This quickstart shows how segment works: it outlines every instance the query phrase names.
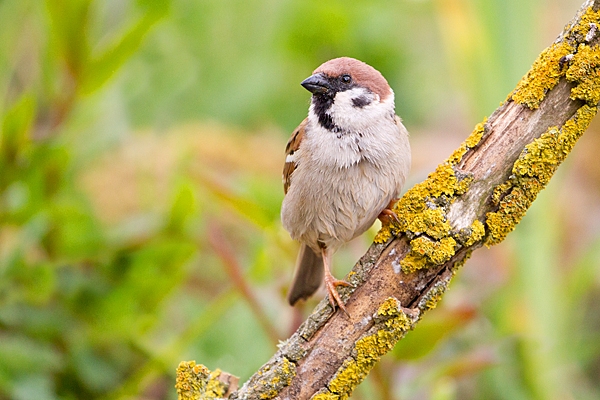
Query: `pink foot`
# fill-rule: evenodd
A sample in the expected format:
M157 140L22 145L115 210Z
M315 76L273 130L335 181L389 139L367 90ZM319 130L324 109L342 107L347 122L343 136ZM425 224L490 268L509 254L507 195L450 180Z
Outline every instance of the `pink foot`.
M351 284L343 280L338 280L333 277L327 270L324 277L325 283L329 296L329 300L332 307L335 311L336 305L341 309L348 315L349 315L336 289L337 286L351 286Z

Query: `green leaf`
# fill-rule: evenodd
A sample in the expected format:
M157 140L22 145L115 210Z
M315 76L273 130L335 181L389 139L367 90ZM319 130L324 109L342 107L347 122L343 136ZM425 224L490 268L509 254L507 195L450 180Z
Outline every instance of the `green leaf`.
M432 351L445 338L464 326L475 317L475 310L471 308L465 307L451 310L439 309L431 311L418 325L418 329L410 333L397 344L393 350L393 354L397 359L404 360L413 360L423 358Z
M51 208L52 230L49 234L50 243L55 251L63 257L73 260L79 258L93 257L102 252L105 241L104 236L98 221L86 203L82 200L77 198L76 193L65 193L53 204Z
M269 218L270 211L265 207L252 199L237 194L218 183L207 178L201 177L202 184L208 191L218 199L219 203L226 204L247 219L259 227L264 228L269 228L272 224L271 218Z
M83 68L89 56L89 44L87 38L87 31L91 0L47 0L46 3L52 25L52 32L59 50L68 66L69 72L77 79L81 75Z
M171 207L167 229L174 232L182 232L189 217L195 213L197 209L197 203L195 193L195 189L193 185L189 183L182 184L177 193Z
M145 15L136 22L119 38L114 42L102 53L97 56L93 56L86 67L83 76L80 89L83 94L88 94L102 87L131 57L139 48L145 36L153 26L157 22L167 14L169 2L166 0L158 1L146 1L147 5L147 9Z
M0 138L0 167L4 172L9 164L13 163L19 160L29 147L30 143L30 137L29 133L32 126L35 113L35 99L29 94L24 94L7 112L2 123L2 132Z

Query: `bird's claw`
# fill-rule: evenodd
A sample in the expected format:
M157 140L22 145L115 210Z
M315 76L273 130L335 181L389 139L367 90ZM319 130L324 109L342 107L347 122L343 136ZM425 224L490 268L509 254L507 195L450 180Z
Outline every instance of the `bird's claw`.
M392 221L392 220L397 223L400 223L400 220L398 216L394 210L393 211L396 201L397 203L398 199L392 199L388 205L381 212L378 216L378 219L384 224L393 222Z
M383 223L387 223L392 222L389 220L392 220L397 223L401 222L398 216L392 209L388 208L387 208L383 210L382 211L377 218Z
M337 286L352 286L351 284L343 280L339 280L335 279L332 275L325 275L325 282L329 297L329 302L335 311L336 305L345 312L345 314L349 316L349 314L339 294L336 289Z

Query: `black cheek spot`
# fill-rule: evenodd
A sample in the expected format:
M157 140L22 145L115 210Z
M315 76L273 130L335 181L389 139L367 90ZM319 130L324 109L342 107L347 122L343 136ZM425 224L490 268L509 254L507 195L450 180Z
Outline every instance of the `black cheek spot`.
M362 108L370 104L372 102L365 96L360 96L352 99L353 106L358 108Z

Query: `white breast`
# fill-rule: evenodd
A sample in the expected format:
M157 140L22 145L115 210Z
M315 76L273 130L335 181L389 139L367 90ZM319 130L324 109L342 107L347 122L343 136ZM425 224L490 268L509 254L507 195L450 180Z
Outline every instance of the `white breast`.
M393 198L397 197L403 185L410 166L410 153L407 133L402 124L393 120L393 95L387 103L376 101L362 108L353 107L350 111L352 93L339 92L329 112L335 124L341 127L351 127L335 133L321 127L311 107L309 119L301 146L294 155L297 162L296 168L291 178L291 185L282 205L282 222L293 238L307 244L318 252L318 241L335 250L342 244L361 234L370 227L378 215ZM346 96L345 101L338 101L340 95Z

